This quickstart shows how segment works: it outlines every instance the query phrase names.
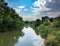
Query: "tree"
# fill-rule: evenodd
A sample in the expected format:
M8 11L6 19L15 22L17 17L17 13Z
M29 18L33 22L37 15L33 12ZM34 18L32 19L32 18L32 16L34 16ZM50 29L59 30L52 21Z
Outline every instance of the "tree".
M50 18L49 21L52 22L55 20L52 18Z
M49 22L49 17L47 16L43 17L42 18L42 22Z
M42 23L40 19L37 19L35 22L35 27L37 27Z
M21 30L24 26L24 22L20 16L14 11L16 10L12 10L14 9L7 6L8 5L5 1L4 3L4 0L0 0L0 32L9 31L17 30Z

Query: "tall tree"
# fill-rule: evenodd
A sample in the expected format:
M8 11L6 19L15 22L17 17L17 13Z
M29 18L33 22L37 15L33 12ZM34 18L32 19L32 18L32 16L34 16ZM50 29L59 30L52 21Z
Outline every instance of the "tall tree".
M24 24L24 22L20 16L14 11L16 10L12 10L14 9L7 6L8 5L5 1L4 3L4 0L0 0L0 31L3 31L1 32L5 31L9 31L18 30L19 28L19 30L23 28Z

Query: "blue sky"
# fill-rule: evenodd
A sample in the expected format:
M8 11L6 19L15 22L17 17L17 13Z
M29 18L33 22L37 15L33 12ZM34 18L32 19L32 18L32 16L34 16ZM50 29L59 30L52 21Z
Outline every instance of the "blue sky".
M15 9L15 10L24 20L28 20L26 19L30 20L34 20L39 18L39 20L42 16L46 16L46 15L50 17L55 17L59 15L60 15L60 0L5 0L8 4L8 6L14 9Z
M33 4L36 0L5 0L8 4L9 7L13 8L18 9L18 7L21 12L19 13L23 15L28 15L32 14L31 9L30 7L34 7ZM21 8L19 8L19 7L20 7ZM23 9L23 7L24 7L24 8ZM27 12L27 10L28 10L28 11ZM18 12L18 11L17 10L17 12Z
M8 3L10 7L16 7L22 5L28 7L32 6L32 3L36 0L6 0Z
M9 3L7 4L11 7L23 6L27 7L28 9L31 5L32 7L33 2L37 1L35 0L7 0L5 1Z

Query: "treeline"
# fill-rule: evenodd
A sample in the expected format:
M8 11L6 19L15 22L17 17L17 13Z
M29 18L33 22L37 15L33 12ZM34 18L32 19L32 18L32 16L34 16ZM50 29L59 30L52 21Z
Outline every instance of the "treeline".
M29 21L24 22L20 16L14 11L16 10L12 10L14 9L7 6L8 5L5 1L4 3L4 0L0 0L0 32L11 31L18 30L22 31L20 30L25 26L23 25L27 25L27 24L34 28L37 34L41 34L41 35L45 40L46 46L60 46L60 16L53 18L49 18L48 16L42 17L41 21L40 19L34 20L36 21L28 22Z
M10 31L17 30L21 30L24 26L24 22L20 16L16 13L14 9L7 6L9 4L3 1L5 0L0 0L0 32Z
M40 19L38 19L37 20L30 22L26 22L30 24L30 26L34 28L37 34L41 34L41 35L45 40L45 42L46 46L60 46L60 16L54 18L50 18L48 16L42 17L41 21Z

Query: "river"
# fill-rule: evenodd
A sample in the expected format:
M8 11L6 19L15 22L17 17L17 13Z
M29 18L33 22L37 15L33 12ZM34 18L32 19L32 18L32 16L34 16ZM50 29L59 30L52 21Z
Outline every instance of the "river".
M19 36L19 32L17 33L18 32L12 33L8 34L10 33L4 34L1 35L0 33L1 38L0 36L0 46L44 46L44 39L41 38L41 36L36 34L34 30L30 27L26 27L28 28L24 27L22 31L24 34L23 36Z

